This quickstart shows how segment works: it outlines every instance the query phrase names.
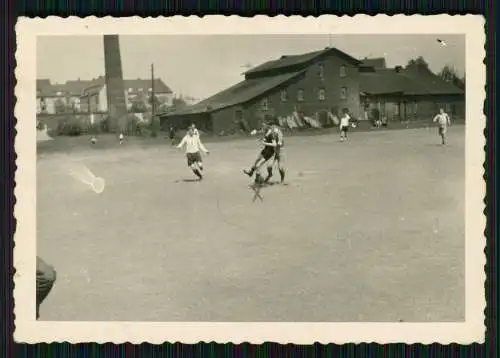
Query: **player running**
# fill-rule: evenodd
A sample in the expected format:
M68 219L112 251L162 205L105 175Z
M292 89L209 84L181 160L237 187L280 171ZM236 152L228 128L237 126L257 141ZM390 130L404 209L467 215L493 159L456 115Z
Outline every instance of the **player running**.
M264 183L262 177L259 171L262 166L272 158L275 154L275 150L277 146L276 135L272 128L268 123L264 123L263 128L265 134L261 142L264 146L264 147L259 154L256 160L249 170L244 170L242 171L250 177L252 177L256 172L255 183L258 184Z
M446 145L446 134L448 126L451 126L451 121L447 113L445 113L444 109L440 107L440 113L438 114L434 117L433 122L434 123L438 122L438 132L441 137L442 141L442 145Z
M178 148L186 147L185 149L187 160L187 164L192 170L195 175L201 180L203 179L203 175L201 173L204 169L201 155L200 150L208 155L209 152L202 143L198 135L195 135L195 132L193 128L189 128L188 132L183 138L177 147Z

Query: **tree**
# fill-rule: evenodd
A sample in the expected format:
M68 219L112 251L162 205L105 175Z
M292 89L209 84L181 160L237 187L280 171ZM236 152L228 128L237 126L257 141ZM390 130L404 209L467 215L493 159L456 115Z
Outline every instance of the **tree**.
M181 97L177 98L173 98L171 106L166 103L163 104L158 108L158 112L162 113L169 113L177 111L184 108L188 106L185 100Z
M445 65L438 75L440 77L446 82L454 85L459 88L463 90L465 90L465 74L463 78L460 78L454 66L450 65Z
M151 105L153 104L153 100L157 109L161 104L162 104L156 95L155 96L151 95L152 96L149 96L148 100L148 104Z
M57 98L57 99L54 104L55 112L58 113L65 113L66 111L66 103L61 98Z
M415 59L410 59L406 67L409 68L424 69L429 70L429 66L425 59L421 56L420 56Z
M130 110L130 112L135 113L144 113L148 111L146 104L142 101L133 101Z

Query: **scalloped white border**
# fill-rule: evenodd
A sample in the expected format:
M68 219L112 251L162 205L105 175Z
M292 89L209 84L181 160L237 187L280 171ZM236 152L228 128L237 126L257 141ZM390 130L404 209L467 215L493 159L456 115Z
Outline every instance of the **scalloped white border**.
M484 312L486 305L484 290L486 257L484 253L485 243L484 231L486 220L483 214L486 185L483 179L485 117L483 113L486 79L484 18L476 15L453 16L445 15L431 16L414 15L378 16L358 15L353 17L325 15L318 17L284 16L243 18L236 16L225 16L152 18L74 17L65 18L51 17L44 19L20 18L16 26L17 44L15 73L17 81L15 92L17 99L15 114L17 119L15 148L17 155L17 165L15 194L17 201L14 212L18 224L15 235L14 264L17 271L15 278L15 341L30 343L60 341L77 342L153 343L172 342L196 343L201 341L261 343L267 341L302 344L321 343L371 342L386 343L396 342L411 343L462 343L483 342L485 337ZM306 34L310 33L355 34L420 34L466 34L467 114L466 135L466 320L462 323L218 323L202 322L180 323L118 322L44 322L35 320L36 194L36 135L34 123L35 113L36 35L99 35L108 33L129 34Z

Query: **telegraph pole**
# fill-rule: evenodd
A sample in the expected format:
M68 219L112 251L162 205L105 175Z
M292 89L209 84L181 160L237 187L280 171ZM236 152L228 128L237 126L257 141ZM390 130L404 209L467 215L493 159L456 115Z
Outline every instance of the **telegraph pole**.
M151 122L152 136L155 137L157 133L156 132L155 120L156 114L155 92L154 79L154 64L151 64L151 82L152 80L151 89L152 89L151 94L152 115Z

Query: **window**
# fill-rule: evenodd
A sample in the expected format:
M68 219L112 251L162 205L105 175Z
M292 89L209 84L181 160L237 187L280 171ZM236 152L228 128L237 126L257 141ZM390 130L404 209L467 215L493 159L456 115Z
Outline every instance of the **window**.
M340 97L342 99L347 99L347 87L343 87L341 88Z
M321 80L324 80L324 64L319 64L319 76Z
M62 94L62 92L57 92L56 94L57 96L61 96Z
M343 66L340 67L340 77L346 77L347 75L347 67L343 65Z
M326 93L324 89L320 89L318 92L318 98L320 101L324 101L326 98Z
M143 92L143 88L139 88L138 91L139 92Z
M133 88L128 88L128 93L132 93L133 92Z
M150 88L149 87L148 92L152 92L152 88Z
M262 99L261 105L261 109L264 110L268 110L269 108L269 98L266 97Z
M303 101L304 99L304 91L301 89L299 89L297 93L297 101Z
M281 93L281 100L282 102L286 102L288 99L288 94L286 89L284 90L282 90Z

